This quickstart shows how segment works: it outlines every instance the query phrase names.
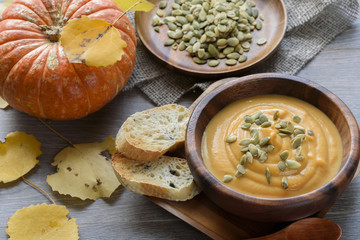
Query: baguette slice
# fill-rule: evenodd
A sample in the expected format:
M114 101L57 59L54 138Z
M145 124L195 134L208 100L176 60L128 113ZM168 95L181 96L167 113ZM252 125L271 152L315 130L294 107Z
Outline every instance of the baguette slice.
M162 156L154 161L148 162L141 162L129 159L116 152L112 159L112 165L121 184L128 189L133 192L148 196L152 196L175 201L184 201L192 198L200 192L194 181L186 160L181 158L165 156Z
M185 133L190 114L190 110L182 106L175 104L170 104L155 108L154 108L133 114L122 125L116 137L116 142L115 142L117 151L128 158L144 162L152 161L158 158L168 151L172 151L183 147L185 138Z

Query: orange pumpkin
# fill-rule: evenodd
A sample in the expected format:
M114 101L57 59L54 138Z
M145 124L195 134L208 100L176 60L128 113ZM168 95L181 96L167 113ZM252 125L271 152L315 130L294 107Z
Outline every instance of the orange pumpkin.
M62 28L69 20L86 15L91 18L101 19L111 23L123 12L112 0L16 0L4 11L0 25L0 96L6 100L13 108L37 117L58 120L64 120L81 118L100 109L115 97L118 92L122 89L130 77L135 64L136 52L136 40L134 28L126 16L122 17L114 26L118 29L127 46L121 60L111 66L105 67L89 67L83 64L69 62L60 44L59 39Z

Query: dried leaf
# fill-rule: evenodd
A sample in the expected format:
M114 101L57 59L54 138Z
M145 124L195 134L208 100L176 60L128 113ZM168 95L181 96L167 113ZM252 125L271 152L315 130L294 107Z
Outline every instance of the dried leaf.
M83 200L88 199L96 200L101 197L109 197L117 189L120 184L115 174L111 165L110 159L106 158L102 153L106 151L111 152L115 149L115 142L110 135L104 142L100 143L75 144L74 147L67 147L55 156L54 161L52 165L57 166L59 172L47 176L47 181L54 191L56 191L62 194L68 194L74 197L77 197Z
M145 0L141 0L141 2L134 7L129 10L139 11L143 11L148 12L156 7L155 5ZM138 2L140 2L139 0L125 0L127 1L121 0L114 0L115 3L124 11L128 10L131 7Z
M51 204L49 205L44 203L42 204L29 206L15 212L15 214L9 218L7 225L6 233L10 236L9 240L21 240L25 239L30 240L74 240L79 239L78 226L75 219L68 219L67 216L69 212L65 206Z
M40 149L41 143L32 135L27 134L24 132L20 132L16 131L8 134L4 143L0 142L0 181L5 183L13 181L19 178L29 172L38 162L37 157L42 153Z
M7 102L2 98L0 96L0 109L4 109L8 107L9 106Z
M0 17L5 10L14 0L0 0Z
M122 40L120 32L108 22L98 19L92 19L84 15L79 19L73 19L69 21L67 25L63 28L60 41L64 49L64 51L70 62L77 63L83 63L89 66L107 66L112 65L121 59L124 53L123 49L127 47L126 41Z

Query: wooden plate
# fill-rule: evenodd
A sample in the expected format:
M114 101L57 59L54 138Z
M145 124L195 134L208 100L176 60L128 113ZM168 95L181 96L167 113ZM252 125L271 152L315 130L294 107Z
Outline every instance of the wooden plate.
M263 26L260 31L256 30L252 31L253 39L250 47L250 51L244 54L249 59L245 62L232 66L227 66L222 59L217 67L210 67L206 64L202 65L195 64L192 59L186 51L173 50L171 47L165 47L164 42L168 39L167 34L168 29L166 25L161 26L159 33L155 32L152 26L152 21L153 17L156 13L157 8L149 12L135 12L135 26L139 37L147 49L170 69L174 69L186 74L202 77L211 77L215 78L227 76L232 76L245 71L261 63L271 55L278 47L285 33L287 22L287 16L285 7L282 0L254 0L256 7L259 11L259 16L263 16ZM261 47L256 44L256 40L263 37L267 38L267 43ZM165 11L171 9L171 5L175 0L169 0L168 5ZM159 0L149 0L158 6Z

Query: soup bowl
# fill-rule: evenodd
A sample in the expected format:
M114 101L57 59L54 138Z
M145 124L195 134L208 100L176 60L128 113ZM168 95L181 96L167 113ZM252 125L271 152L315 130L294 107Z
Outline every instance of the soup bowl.
M311 81L298 77L274 73L265 73L263 74L256 74L230 80L210 91L199 100L193 109L186 132L185 146L186 156L192 173L196 182L209 199L223 209L241 217L262 222L274 222L293 221L313 215L326 208L330 207L341 195L351 182L356 172L360 158L359 139L359 128L353 115L347 106L335 95L325 88ZM340 135L342 141L343 153L340 169L334 177L324 185L312 191L298 196L283 198L268 198L251 196L231 189L212 175L206 167L203 160L201 146L204 132L211 119L226 106L237 100L249 97L272 94L290 96L302 100L320 109L335 125Z

